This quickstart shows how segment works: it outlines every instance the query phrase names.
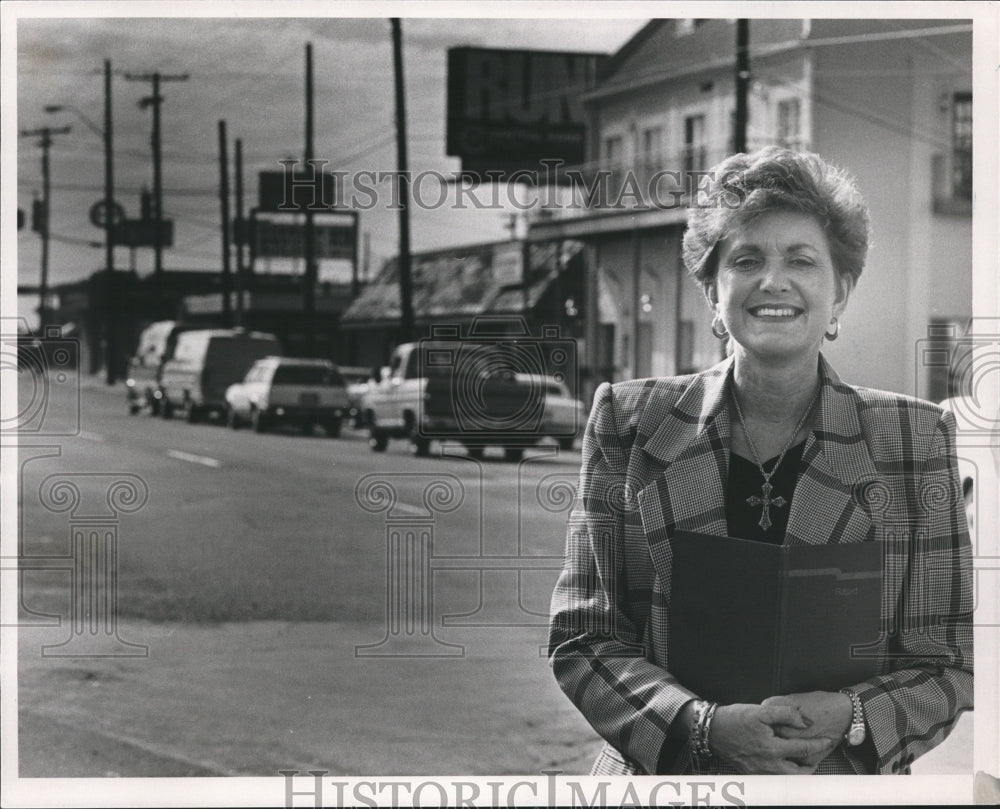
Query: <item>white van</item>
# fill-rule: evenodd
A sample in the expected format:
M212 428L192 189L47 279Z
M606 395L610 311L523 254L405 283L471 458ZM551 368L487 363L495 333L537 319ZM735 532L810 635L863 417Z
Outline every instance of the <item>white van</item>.
M256 360L271 355L280 355L281 349L278 339L272 334L235 329L209 329L184 332L178 336L173 355L163 366L160 382L161 416L169 419L175 410L182 410L189 422L195 422L210 413L223 413L226 409L225 393L229 386L243 379Z

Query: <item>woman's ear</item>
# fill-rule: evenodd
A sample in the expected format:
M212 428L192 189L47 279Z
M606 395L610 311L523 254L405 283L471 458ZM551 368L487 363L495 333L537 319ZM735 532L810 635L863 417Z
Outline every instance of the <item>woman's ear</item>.
M848 275L843 275L838 273L836 278L837 292L833 307L833 315L839 319L846 308L849 298L854 286L854 281L852 277Z
M703 293L707 301L709 308L713 310L718 303L718 299L715 280L713 277L712 279L703 281L702 284Z

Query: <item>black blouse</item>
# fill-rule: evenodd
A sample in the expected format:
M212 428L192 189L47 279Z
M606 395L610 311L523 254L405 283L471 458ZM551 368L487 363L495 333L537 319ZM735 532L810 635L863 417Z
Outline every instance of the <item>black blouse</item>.
M750 497L761 499L764 480L756 463L731 452L725 500L725 508L729 535L733 537L782 544L784 540L791 504L799 473L805 440L798 444L788 449L777 470L771 477L772 490L769 495L772 500L783 499L783 505L772 502L769 507L769 515L772 524L766 531L759 526L764 505L751 505L747 502ZM770 472L777 460L777 455L762 464L766 472Z

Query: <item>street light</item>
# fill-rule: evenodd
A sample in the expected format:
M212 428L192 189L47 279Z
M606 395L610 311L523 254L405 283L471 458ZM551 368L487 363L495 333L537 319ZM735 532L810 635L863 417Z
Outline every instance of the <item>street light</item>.
M46 113L69 111L75 114L85 126L102 139L104 147L105 164L104 179L104 198L98 204L103 206L104 214L105 246L105 259L107 279L107 296L106 307L107 351L105 359L107 385L113 384L116 376L117 350L117 322L115 318L115 303L113 294L114 282L114 217L113 140L111 82L112 72L110 60L104 59L104 128L96 126L79 108L72 104L45 105L44 109Z
M95 124L78 108L71 104L52 104L43 106L44 112L51 114L65 111L69 111L75 114L85 126L103 140L105 134L102 129Z

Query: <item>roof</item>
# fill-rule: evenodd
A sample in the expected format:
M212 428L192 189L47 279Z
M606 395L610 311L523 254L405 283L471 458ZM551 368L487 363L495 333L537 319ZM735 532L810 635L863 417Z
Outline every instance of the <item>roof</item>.
M678 19L655 19L641 29L613 55L608 73L597 89L586 96L590 100L633 89L636 83L653 83L683 74L716 67L719 62L734 62L736 29L735 19L703 19L689 33L678 33ZM749 39L751 53L773 50L782 46L794 47L800 44L807 32L802 19L786 19L750 20Z
M499 242L413 255L411 262L413 317L418 324L451 318L465 320L484 314L520 314L534 307L558 273L560 262L560 245L553 243L529 245L530 267L527 292L522 287L516 266L509 263L512 252L516 255L521 248L521 242ZM341 324L353 326L395 324L401 319L401 308L397 261L393 259L385 265L378 278L363 291L341 318ZM583 246L575 242L565 242L566 261L577 255Z

